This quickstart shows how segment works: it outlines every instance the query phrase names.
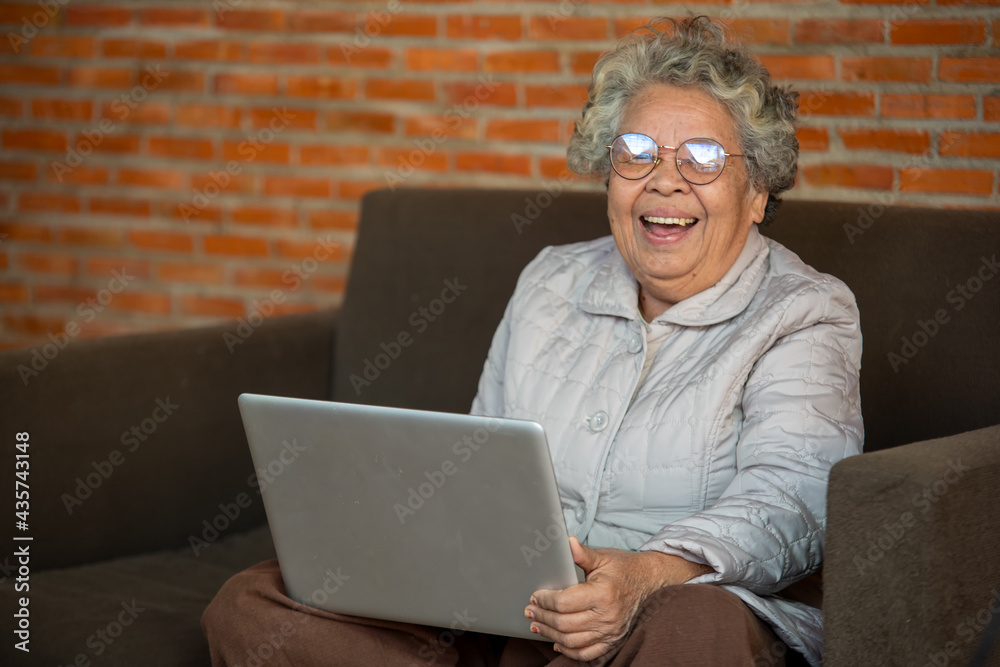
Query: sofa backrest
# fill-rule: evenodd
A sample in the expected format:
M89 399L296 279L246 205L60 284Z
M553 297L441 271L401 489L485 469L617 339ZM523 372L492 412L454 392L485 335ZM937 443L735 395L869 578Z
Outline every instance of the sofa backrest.
M490 342L522 267L545 246L595 238L609 233L604 194L561 189L530 191L398 189L368 193L363 202L361 222L338 331L333 390L334 400L458 412L468 411ZM798 253L806 262L847 282L858 298L864 338L862 401L866 427L866 450L878 449L1000 423L1000 275L1000 216L996 213L788 201L764 232Z

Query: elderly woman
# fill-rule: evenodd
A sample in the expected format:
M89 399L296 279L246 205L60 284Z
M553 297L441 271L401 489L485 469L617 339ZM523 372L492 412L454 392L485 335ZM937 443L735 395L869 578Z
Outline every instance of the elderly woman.
M758 234L757 224L769 222L796 172L795 94L772 85L765 69L741 49L726 42L720 25L702 18L653 24L629 37L597 63L589 97L569 147L569 164L578 174L606 176L611 237L544 250L523 272L494 339L473 406L473 413L539 421L546 429L575 558L587 581L564 590L538 590L524 608L532 631L554 642L496 641L470 632L437 659L446 664L569 665L580 659L616 665L782 665L787 645L817 665L821 656L821 612L781 592L818 569L823 557L826 485L831 464L861 450L863 436L858 387L861 339L854 297L843 283L804 264L795 254ZM427 628L316 613L284 648L289 664L407 664L418 661L416 649L435 633ZM278 626L295 605L284 597L275 565L260 566L232 579L206 613L204 622L216 665L235 665L246 656L245 642L259 641L255 632ZM242 634L224 626L243 623Z

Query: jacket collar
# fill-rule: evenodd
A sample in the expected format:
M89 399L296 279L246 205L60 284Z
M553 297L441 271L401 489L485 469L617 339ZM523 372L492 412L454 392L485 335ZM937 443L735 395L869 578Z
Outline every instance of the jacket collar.
M759 232L757 225L752 225L743 249L731 268L715 285L676 304L659 316L654 322L694 326L715 324L732 318L744 310L750 302L765 277L768 266L769 247ZM632 320L641 319L638 307L639 284L615 245L612 253L600 266L584 292L580 304L584 311L592 314L616 316Z

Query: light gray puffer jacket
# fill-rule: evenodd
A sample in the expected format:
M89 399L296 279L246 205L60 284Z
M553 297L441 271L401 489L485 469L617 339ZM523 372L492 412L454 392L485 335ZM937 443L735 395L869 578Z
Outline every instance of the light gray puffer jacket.
M718 583L740 596L787 643L817 665L821 658L821 611L769 595L818 569L823 558L828 474L835 461L862 452L863 430L859 392L861 336L854 295L840 280L812 269L786 248L761 236L754 225L738 260L718 284L669 308L651 324L665 326L667 333L641 386L637 387L647 350L644 324L638 310L638 284L610 237L543 250L524 270L491 346L472 409L474 414L533 420L545 426L569 531L589 546L665 552L710 565L716 571L690 583Z

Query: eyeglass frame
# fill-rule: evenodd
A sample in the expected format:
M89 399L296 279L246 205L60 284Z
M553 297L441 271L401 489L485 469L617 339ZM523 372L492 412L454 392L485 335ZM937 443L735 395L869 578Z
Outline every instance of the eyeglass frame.
M651 174L663 159L660 156L660 149L666 148L676 151L674 161L679 175L687 182L692 185L707 185L712 183L720 177L726 167L726 159L730 157L746 157L746 154L733 154L726 152L724 146L719 142L713 139L705 137L695 137L684 140L677 148L666 145L658 145L653 137L637 132L626 132L615 137L611 145L604 146L609 150L609 160L613 169L618 176L626 180L635 181L642 180ZM632 178L625 176L618 171L611 153L614 143L626 135L639 135L648 138L657 149L656 161L652 165L647 173L637 178ZM682 173L680 160L677 156L681 147L689 142L701 140L714 143L722 149L723 163L717 174L710 180L704 183L696 183L691 181Z

